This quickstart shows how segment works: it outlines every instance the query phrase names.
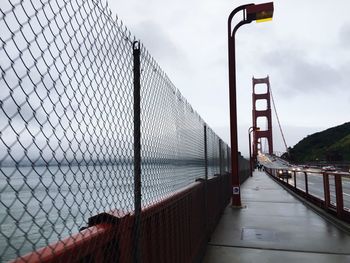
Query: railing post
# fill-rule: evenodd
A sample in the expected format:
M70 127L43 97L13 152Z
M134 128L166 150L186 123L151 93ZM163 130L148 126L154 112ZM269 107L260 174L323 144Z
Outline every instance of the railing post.
M296 171L293 171L294 175L294 188L298 187L296 185Z
M138 41L134 41L133 44L133 60L134 94L134 159L134 201L135 219L133 231L133 240L134 252L133 254L134 262L138 263L141 262L141 250L140 246L141 230L141 120L140 115L141 111L140 100L140 91L141 87L140 82L140 45Z
M227 172L230 173L230 150L228 144L227 147Z
M305 184L305 192L307 196L308 194L309 191L308 190L308 181L307 172L304 172Z
M330 204L330 192L329 181L329 177L327 173L325 171L323 174L324 193L324 199L325 203L325 207L327 210Z
M223 160L222 156L223 158L222 153L222 141L223 140L219 139L219 167L220 165L219 170L220 176L223 175Z
M227 161L226 159L227 163L227 175L228 173L227 181L228 185L226 185L225 192L225 197L227 194L228 199L229 199L231 195L230 196L231 192L231 186L230 179L231 181L230 164L231 162L229 161L231 160L230 157L230 149L228 145L226 147L227 154L226 152L227 156Z
M204 155L205 171L205 180L209 179L208 178L208 165L207 148L207 127L208 126L204 125Z
M337 215L340 219L342 217L343 211L343 205L344 207L343 198L342 182L342 178L341 175L336 175L335 173L334 177L335 183L336 201Z

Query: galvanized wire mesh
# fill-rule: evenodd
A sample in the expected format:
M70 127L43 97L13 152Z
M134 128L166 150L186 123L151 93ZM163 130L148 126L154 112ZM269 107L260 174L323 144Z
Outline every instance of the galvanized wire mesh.
M219 147L220 142L220 138L216 135L212 129L208 128L207 129L207 136L208 156L208 176L212 176L220 173L220 145Z
M129 40L130 34L113 20L104 9L94 1L48 1L44 2L34 0L17 2L1 2L1 14L0 25L1 47L0 51L1 63L1 119L0 126L1 136L0 149L1 177L1 205L0 261L17 256L78 231L86 222L90 216L99 212L116 208L129 209L133 207L132 191L133 181L133 168L130 164L133 144L132 77L132 51Z
M142 176L143 198L144 204L157 199L161 196L165 196L197 179L205 176L204 159L204 141L203 122L199 115L195 112L187 101L175 87L146 50L142 47L141 62L141 122Z
M132 211L134 207L133 192L133 71L132 36L119 20L112 19L109 9L98 0L28 0L16 1L2 0L0 8L0 64L1 68L0 97L0 262L14 258L75 233L87 223L88 218L101 212L110 210ZM208 157L204 153L204 122L175 87L143 46L141 52L141 117L142 201L144 206L152 203L199 178L205 177L205 157L208 161L209 175L220 173L219 138L212 130L208 129ZM228 171L228 152L223 150L224 171ZM228 150L224 143L222 148Z

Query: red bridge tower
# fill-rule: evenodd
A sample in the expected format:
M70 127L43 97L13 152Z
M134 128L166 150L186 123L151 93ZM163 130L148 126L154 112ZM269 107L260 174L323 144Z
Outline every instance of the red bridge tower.
M253 120L253 127L260 128L259 130L253 129L253 148L252 157L255 162L259 151L261 150L261 138L266 138L268 142L268 153L271 154L273 153L272 127L271 111L270 92L270 87L269 78L268 76L265 78L252 78L253 91L252 96L253 108L252 112ZM266 93L256 93L255 84L266 84L267 86ZM268 129L264 130L265 127L257 127L257 119L260 118L264 118L264 116L267 120L267 128ZM267 105L266 109L261 109L257 110L256 103L259 100L266 100L266 105Z

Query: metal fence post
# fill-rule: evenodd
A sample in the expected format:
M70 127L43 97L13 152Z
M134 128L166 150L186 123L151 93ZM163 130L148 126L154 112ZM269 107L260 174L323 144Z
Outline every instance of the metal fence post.
M336 175L334 174L335 189L336 195L336 204L337 216L340 218L342 218L344 204L343 197L342 183L342 179L341 175Z
M226 148L227 154L227 168L228 178L227 182L228 184L225 191L225 196L227 193L228 199L229 200L231 196L231 177L232 179L230 167L231 163L231 158L230 154L231 152L229 147L227 144Z
M223 156L222 151L222 141L223 140L219 139L219 171L220 175L223 175L223 160L222 156L223 158L222 154Z
M304 172L304 176L305 180L304 178L305 182L305 192L307 196L309 195L308 186L308 179L307 172Z
M207 144L207 127L208 126L204 125L204 152L205 170L204 191L204 206L205 224L205 233L206 239L209 235L209 231L210 231L209 227L208 204L208 184L207 186L208 178L208 163Z
M227 146L227 172L230 173L230 149L228 145Z
M141 262L140 233L141 235L141 132L140 128L141 124L140 115L140 87L140 43L137 41L133 41L133 61L134 65L133 69L134 79L134 199L135 219L133 232L134 254L133 253L134 262Z
M329 177L327 173L325 171L323 174L324 193L324 198L325 204L325 208L328 209L330 204L330 192L329 181Z
M204 154L205 170L205 180L209 179L208 178L208 165L207 148L207 127L208 126L204 125Z

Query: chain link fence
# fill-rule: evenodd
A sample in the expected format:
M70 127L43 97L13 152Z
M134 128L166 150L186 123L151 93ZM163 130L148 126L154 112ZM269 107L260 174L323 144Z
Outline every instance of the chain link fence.
M0 95L0 262L15 258L78 232L80 228L87 225L87 220L92 216L105 211L134 211L134 115L133 36L118 19L114 19L105 3L97 0L2 0L0 8L0 64L1 68ZM229 149L209 127L204 134L205 123L171 82L145 48L141 46L141 162L142 207L152 204L198 179L206 177L206 167L209 176L229 171ZM207 144L207 157L205 153L205 139Z
M1 173L0 190L1 194L0 211L1 230L0 237L0 262L18 256L78 231L90 216L99 212L117 208L128 210L133 208L133 168L130 161L133 157L133 109L132 105L133 95L132 52L129 32L112 19L106 8L96 1L33 1L2 1L0 24L1 91L0 154Z
M166 196L172 192L194 181L198 178L205 178L204 157L204 122L200 117L167 77L143 46L141 52L141 141L143 202L144 205L155 200L159 200L159 196Z

